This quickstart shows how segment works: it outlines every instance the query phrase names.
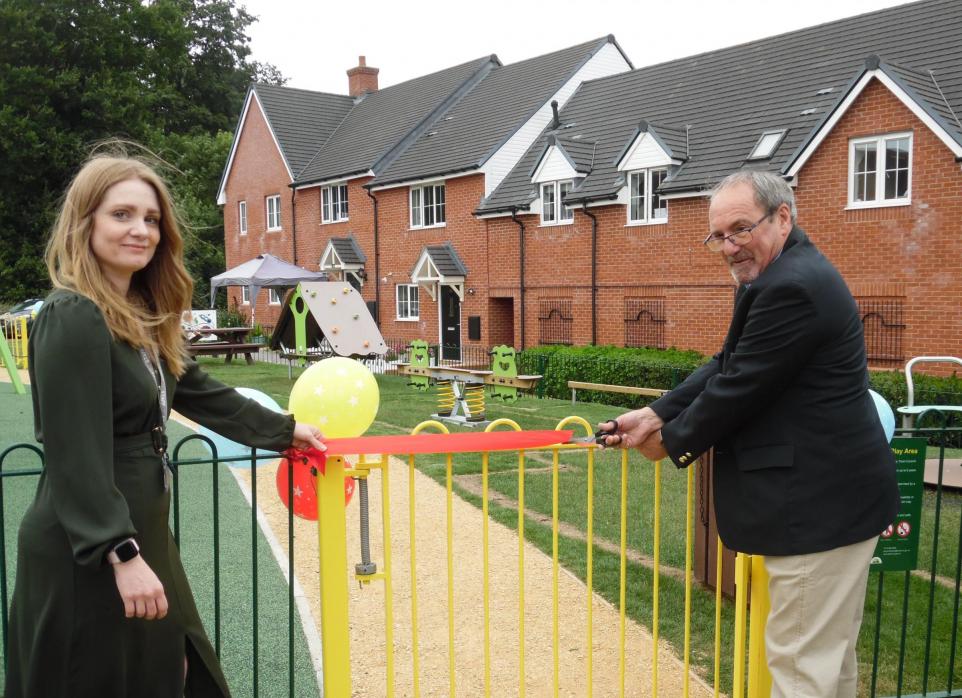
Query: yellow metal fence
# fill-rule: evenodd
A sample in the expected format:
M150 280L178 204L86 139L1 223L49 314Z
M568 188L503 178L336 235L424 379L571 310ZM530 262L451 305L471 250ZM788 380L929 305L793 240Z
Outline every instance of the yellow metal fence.
M5 338L11 352L15 367L25 370L28 366L28 329L26 316L10 320L0 320L0 332ZM0 354L0 366L6 367L4 357Z
M376 459L362 457L351 470L340 456L328 459L326 473L318 476L320 587L325 696L332 698L352 696L346 520L343 480L346 473L365 481L374 471L380 473L382 559L375 574L352 573L358 583L383 583L384 603L385 673L383 696L395 696L395 628L392 560L389 456ZM619 628L617 638L596 637L593 624L594 562L595 448L579 444L551 446L551 590L552 662L551 685L538 693L559 696L561 659L559 626L564 620L559 601L559 470L562 451L587 450L585 558L586 614L584 670L588 695L594 695L594 647L597 642L618 642L618 695L626 696L626 603L633 591L627 584L628 554L628 451L621 451L620 512ZM484 695L526 695L525 611L533 604L547 606L546 599L525 599L525 470L528 451L519 451L517 491L517 559L518 593L516 618L492 618L489 549L490 453L481 453L482 654ZM763 628L768 611L767 582L761 557L737 554L735 570L736 593L734 620L731 695L759 698L770 695L770 682L764 657ZM447 612L448 694L456 696L455 590L457 581L454 555L453 456L449 452L445 457L446 593ZM413 696L421 695L421 664L419 627L415 481L416 461L412 454L407 462L410 588L410 653ZM651 686L640 695L659 696L659 655L661 552L662 470L660 461L654 465L654 491L636 495L650 499L654 517L652 611L652 647ZM687 698L691 690L694 493L695 465L686 469L687 482L685 522L684 639L680 652L683 665L681 695ZM509 677L498 675L496 688L492 686L492 622L518 625L517 687L509 691ZM716 554L713 675L708 678L715 696L722 695L720 680L723 642L722 547L718 539ZM570 417L558 423L557 429L581 427L590 435L593 428L581 417ZM431 420L416 427L414 434L429 429L446 432L445 425ZM491 423L486 430L502 428L521 429L514 421L501 419Z

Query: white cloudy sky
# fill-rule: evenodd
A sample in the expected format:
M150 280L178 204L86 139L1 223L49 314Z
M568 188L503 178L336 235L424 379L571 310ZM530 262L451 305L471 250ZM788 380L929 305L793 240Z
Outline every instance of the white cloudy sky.
M476 0L420 0L411 3L394 0L238 0L260 20L250 28L254 59L275 64L289 79L288 86L345 94L347 90L346 70L357 64L357 56L366 55L368 65L380 68L379 82L382 87L494 53L505 65L612 33L635 66L640 67L900 4L905 0L695 0L656 1L646 0Z

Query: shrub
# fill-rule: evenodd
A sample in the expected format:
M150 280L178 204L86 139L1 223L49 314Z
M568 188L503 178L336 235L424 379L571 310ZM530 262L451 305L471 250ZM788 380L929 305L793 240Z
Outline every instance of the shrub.
M611 346L590 346L570 347L553 345L527 349L519 355L518 365L519 373L543 375L538 390L539 395L563 399L571 395L567 384L568 380L608 384L669 389L681 382L696 368L706 362L706 357L693 351L624 348ZM627 407L635 407L648 403L650 399L631 395L582 391L578 398L588 402L598 402Z

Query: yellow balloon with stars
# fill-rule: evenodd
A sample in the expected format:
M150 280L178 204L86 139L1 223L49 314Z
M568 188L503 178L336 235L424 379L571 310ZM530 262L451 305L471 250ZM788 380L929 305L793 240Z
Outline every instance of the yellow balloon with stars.
M318 362L311 366L297 379L290 394L289 409L298 421L317 426L326 438L347 438L360 436L368 429L375 417L379 404L379 390L375 379L369 369L359 362L345 357L332 357Z

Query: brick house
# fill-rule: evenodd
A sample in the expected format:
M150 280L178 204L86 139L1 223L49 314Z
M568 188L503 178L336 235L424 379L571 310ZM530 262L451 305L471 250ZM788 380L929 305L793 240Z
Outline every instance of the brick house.
M323 164L336 131L298 175L281 172L279 152L298 138L275 136L273 152L248 112L265 87L253 87L222 186L229 265L252 256L238 244L236 209L245 182L286 184L296 211L297 241L287 241L287 258L313 269L319 256L330 271L356 279L366 299L376 302L384 336L460 345L589 343L717 350L727 326L734 286L723 263L702 247L707 225L707 190L727 173L747 166L779 172L796 188L800 225L842 272L862 310L871 366L899 366L911 355L962 354L962 66L962 4L952 0L925 0L684 59L633 70L611 38L504 67L493 56L486 73L406 131L389 156L358 167L347 182L351 211L348 225L317 225L322 197L314 192L337 167ZM281 256L281 237L262 232L264 250ZM340 129L376 92L351 108ZM285 128L264 104L276 132ZM361 142L366 125L357 125L352 137ZM536 73L556 69L553 82Z

